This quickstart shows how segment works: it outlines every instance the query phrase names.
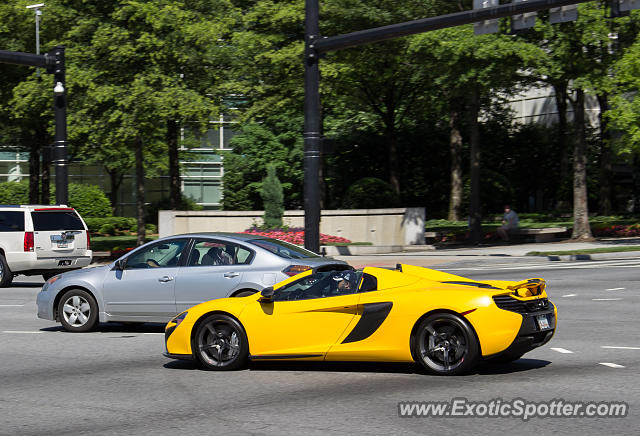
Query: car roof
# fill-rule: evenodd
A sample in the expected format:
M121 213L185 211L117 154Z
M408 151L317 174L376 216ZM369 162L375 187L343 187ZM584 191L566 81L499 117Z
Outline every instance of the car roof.
M240 233L224 232L199 232L195 233L190 233L175 235L170 236L173 237L222 237L226 238L239 240L244 241L260 239L272 239L267 237L259 235L251 234Z
M69 209L69 206L65 205L8 205L0 204L0 208L16 208L27 209L32 210L37 208L58 209Z

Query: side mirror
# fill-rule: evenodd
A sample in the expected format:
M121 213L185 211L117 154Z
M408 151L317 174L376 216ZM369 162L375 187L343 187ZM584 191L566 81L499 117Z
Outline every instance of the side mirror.
M261 302L272 302L275 292L274 288L271 286L266 288L261 291L261 296L259 300Z
M123 270L125 269L126 261L125 259L117 259L114 265L114 269L117 270Z

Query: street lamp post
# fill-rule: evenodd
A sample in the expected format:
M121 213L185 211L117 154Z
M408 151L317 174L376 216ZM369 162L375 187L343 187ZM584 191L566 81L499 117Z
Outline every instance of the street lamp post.
M40 45L39 30L39 26L40 18L42 14L41 8L42 8L46 5L43 3L31 5L26 6L27 9L34 9L35 17L35 23L36 45L36 54L40 55ZM40 75L38 67L37 69L37 75Z

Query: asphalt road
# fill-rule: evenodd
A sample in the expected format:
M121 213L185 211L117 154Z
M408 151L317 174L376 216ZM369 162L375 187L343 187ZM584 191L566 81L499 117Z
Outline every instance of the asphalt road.
M32 278L17 278L14 287L0 290L0 435L75 434L319 434L570 434L638 434L640 419L640 259L614 261L554 262L532 258L476 258L452 263L439 263L438 268L476 279L521 279L540 276L548 281L548 293L559 309L559 326L553 341L512 364L483 365L474 374L458 377L426 376L417 366L390 364L308 364L280 363L254 364L246 370L222 373L202 371L190 363L164 359L163 326L151 325L138 326L102 325L96 333L66 334L57 324L36 318L35 297L43 281ZM399 401L450 401L461 396L473 401L524 399L533 403L558 399L575 402L623 401L630 405L627 418L533 418L526 421L517 417L398 417Z

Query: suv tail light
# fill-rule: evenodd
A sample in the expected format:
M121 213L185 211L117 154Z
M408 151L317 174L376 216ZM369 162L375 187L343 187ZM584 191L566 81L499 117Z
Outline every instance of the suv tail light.
M312 268L311 267L304 265L290 265L289 267L285 268L282 272L290 276L294 276L298 274L308 270Z
M30 252L34 251L34 233L32 232L25 232L24 237L24 252Z
M88 230L86 231L87 245L87 250L90 250L90 234Z

